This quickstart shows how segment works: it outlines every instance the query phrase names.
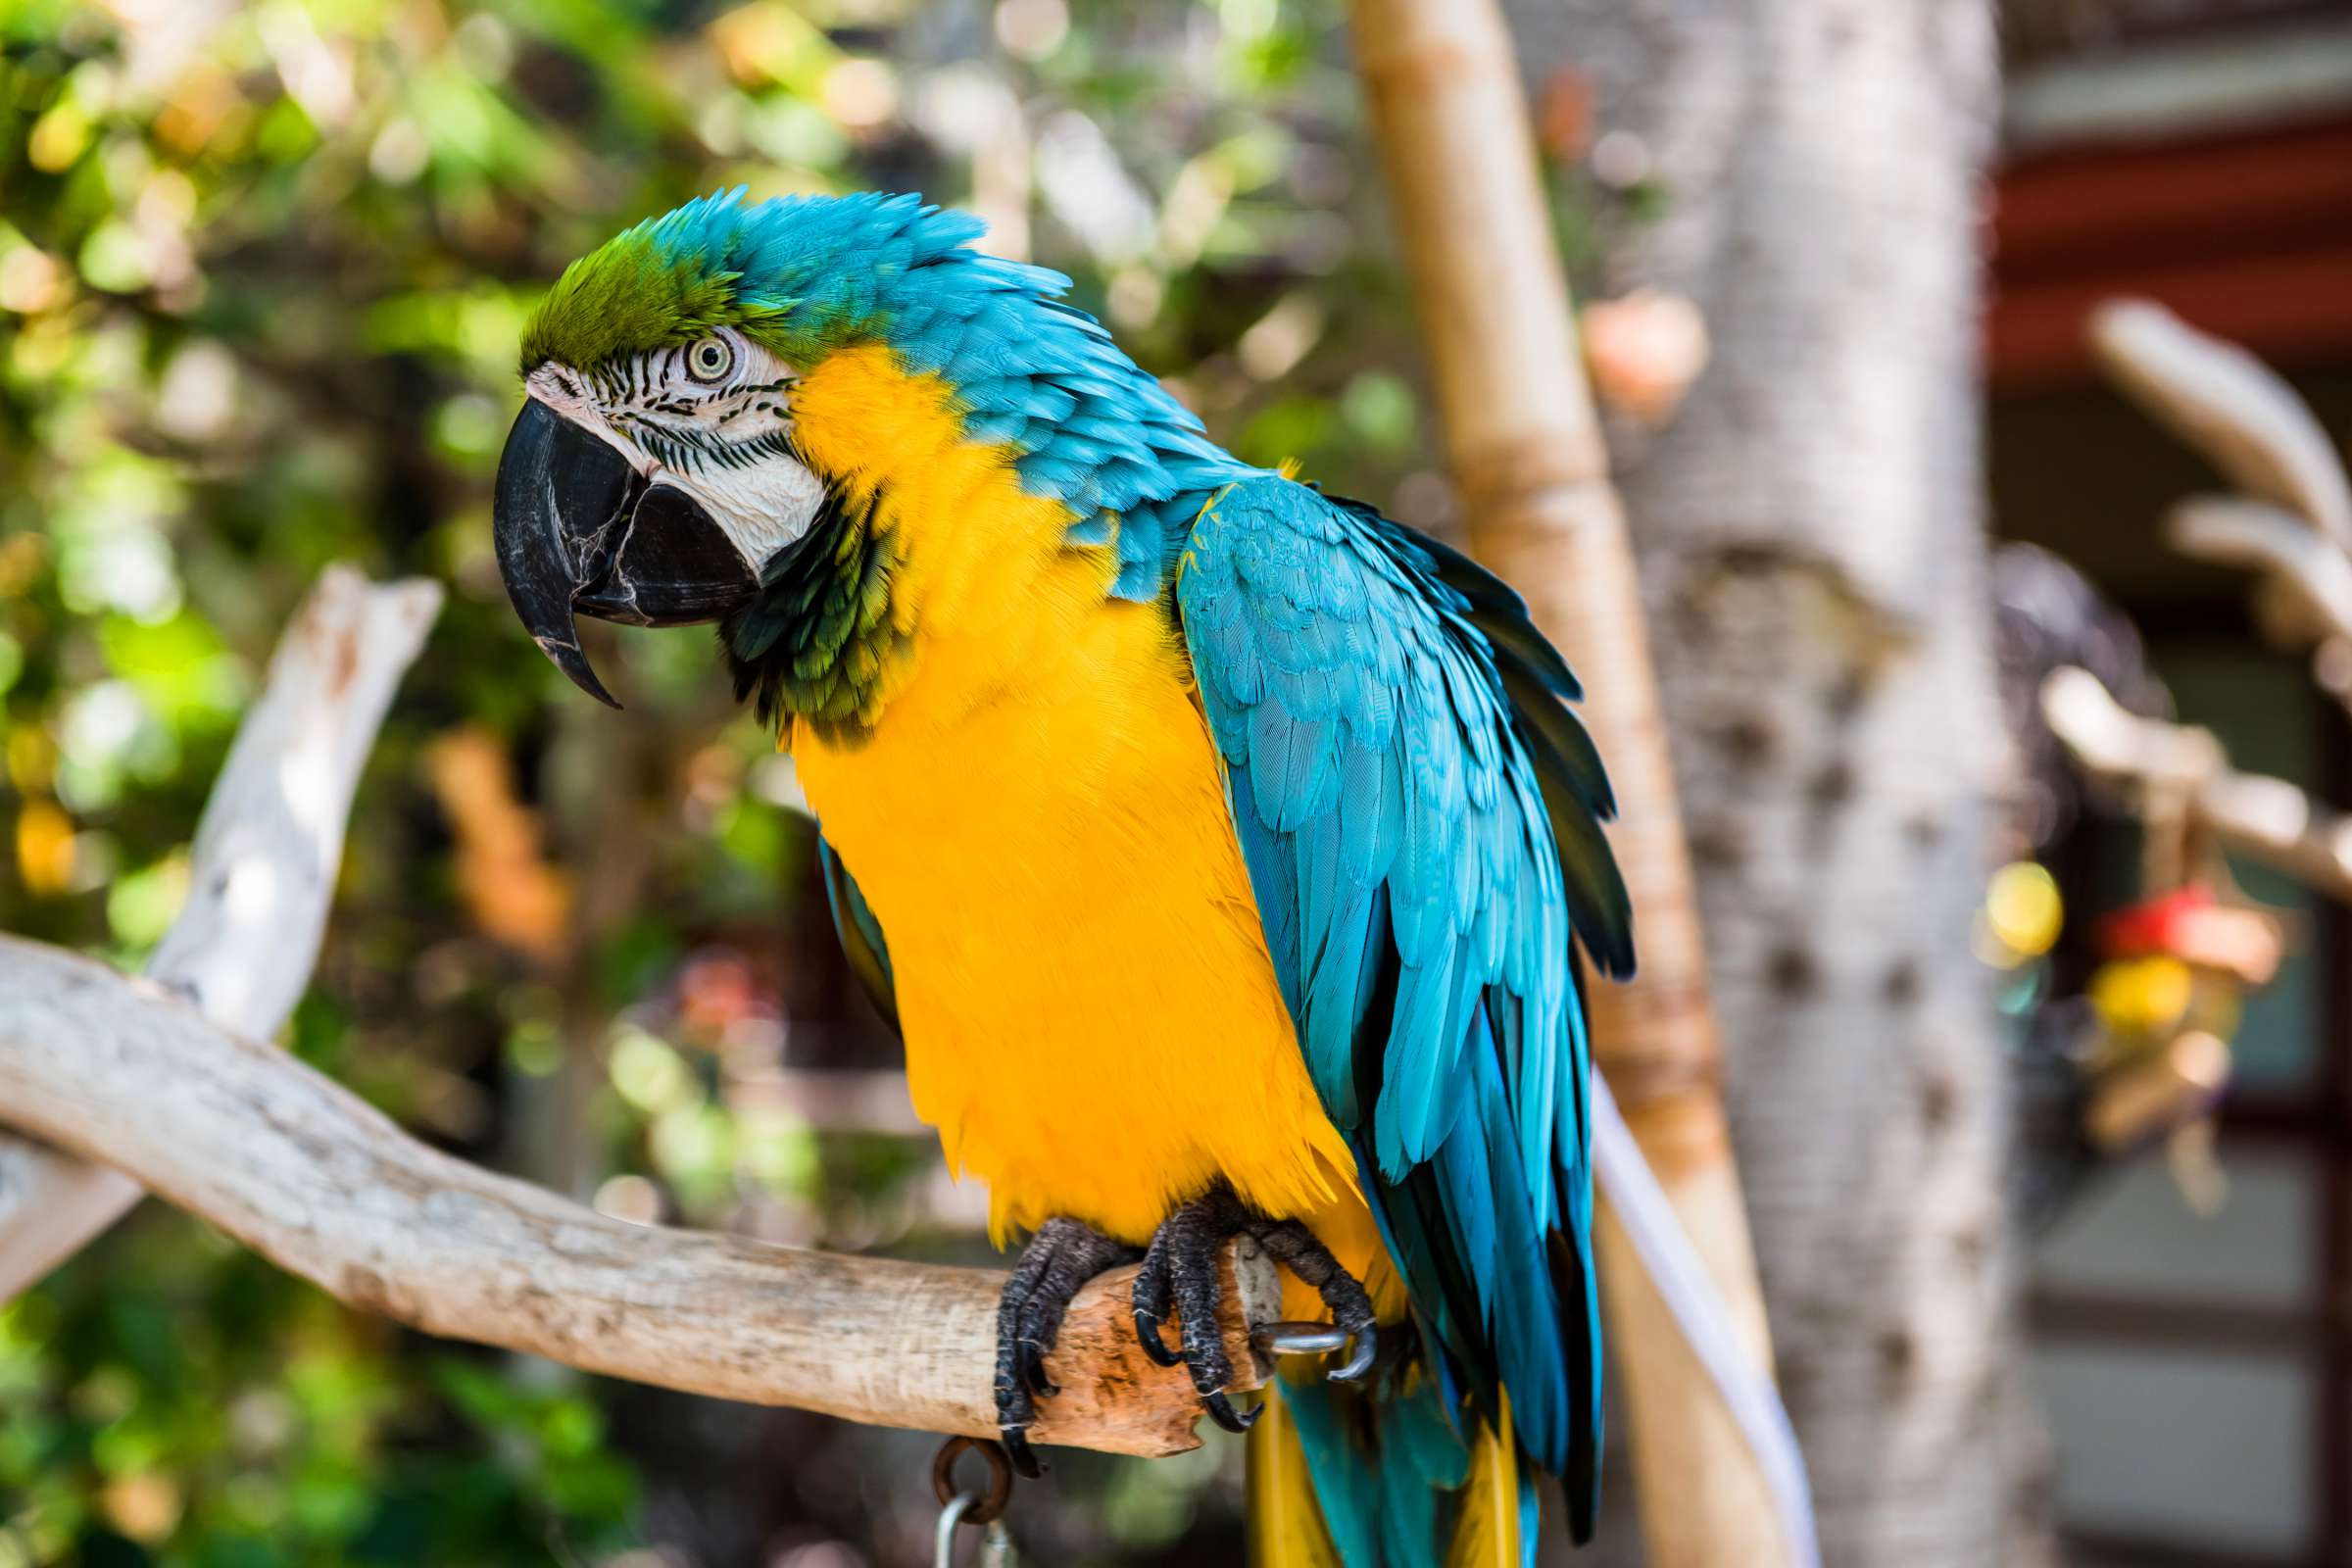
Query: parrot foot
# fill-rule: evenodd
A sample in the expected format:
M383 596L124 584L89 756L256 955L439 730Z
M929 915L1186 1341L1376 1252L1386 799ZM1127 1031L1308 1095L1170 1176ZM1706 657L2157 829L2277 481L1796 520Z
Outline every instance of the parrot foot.
M1102 1235L1074 1219L1057 1218L1047 1221L1025 1247L1000 1298L995 1394L1003 1446L1018 1473L1035 1479L1043 1470L1025 1434L1036 1414L1036 1399L1059 1392L1046 1374L1044 1361L1054 1346L1064 1314L1080 1287L1105 1269L1136 1260L1138 1250Z
M1164 1366L1187 1365L1207 1413L1228 1431L1246 1432L1258 1414L1237 1412L1224 1392L1234 1377L1218 1321L1220 1248L1231 1237L1247 1234L1320 1295L1338 1327L1351 1337L1354 1346L1348 1361L1329 1375L1335 1381L1354 1381L1370 1370L1378 1350L1377 1327L1368 1295L1304 1225L1295 1220L1274 1220L1250 1211L1228 1190L1221 1187L1172 1212L1155 1233L1134 1286L1132 1305L1140 1343L1148 1355ZM1172 1310L1178 1319L1180 1349L1170 1349L1159 1329Z

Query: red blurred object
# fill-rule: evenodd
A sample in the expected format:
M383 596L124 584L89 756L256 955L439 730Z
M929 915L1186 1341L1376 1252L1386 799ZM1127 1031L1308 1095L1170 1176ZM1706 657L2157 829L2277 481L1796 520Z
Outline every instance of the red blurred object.
M2110 958L2164 955L2180 956L2184 936L2199 914L2216 906L2213 890L2200 884L2190 884L2160 897L2111 912L2098 922L2097 939L2101 954Z
M2262 909L2219 903L2211 887L2192 883L2168 894L2111 913L2099 922L2096 935L2100 951L2108 959L2160 956L2176 957L2195 967L2228 973L2242 985L2260 987L2274 978L2284 951L2284 935L2276 916Z

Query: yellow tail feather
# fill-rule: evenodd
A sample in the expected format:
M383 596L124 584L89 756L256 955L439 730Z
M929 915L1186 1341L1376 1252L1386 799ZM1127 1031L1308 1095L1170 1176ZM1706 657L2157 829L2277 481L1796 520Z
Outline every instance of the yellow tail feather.
M1517 1463L1506 1395L1494 1428L1481 1430L1474 1439L1468 1484L1461 1497L1461 1510L1446 1559L1447 1568L1522 1568Z
M1251 1568L1340 1568L1340 1558L1323 1522L1291 1413L1285 1400L1269 1386L1262 1396L1261 1414L1247 1440L1247 1533Z

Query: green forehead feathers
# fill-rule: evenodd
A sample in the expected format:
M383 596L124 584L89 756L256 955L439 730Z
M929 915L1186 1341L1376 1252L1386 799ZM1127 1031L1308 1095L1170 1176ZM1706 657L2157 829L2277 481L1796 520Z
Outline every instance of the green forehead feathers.
M794 197L746 204L740 188L696 200L625 231L567 269L528 321L521 344L524 373L550 360L585 368L681 343L720 326L743 328L789 359L806 363L824 350L884 328L893 318L920 309L958 269L933 266L975 257L965 248L983 229L976 220L906 196Z
M697 222L706 200L635 225L568 267L531 316L522 334L521 368L524 373L550 360L583 368L687 341L723 325L746 325L787 313L791 301L745 290L742 273L729 268L706 223Z

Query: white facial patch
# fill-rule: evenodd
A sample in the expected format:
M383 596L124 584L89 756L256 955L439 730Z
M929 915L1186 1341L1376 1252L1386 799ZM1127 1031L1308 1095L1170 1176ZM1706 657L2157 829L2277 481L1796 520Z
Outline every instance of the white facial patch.
M672 485L699 503L756 571L809 530L821 507L825 486L793 450L790 391L800 372L732 328L722 328L706 337L591 372L550 363L529 373L527 393L611 445L652 483Z

